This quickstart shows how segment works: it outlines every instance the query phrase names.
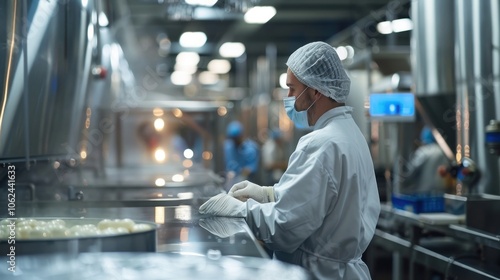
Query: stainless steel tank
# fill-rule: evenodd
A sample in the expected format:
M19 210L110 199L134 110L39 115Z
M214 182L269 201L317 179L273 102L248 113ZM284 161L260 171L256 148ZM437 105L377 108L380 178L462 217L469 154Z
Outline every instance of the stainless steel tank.
M414 25L411 42L412 66L415 84L415 91L417 98L423 109L419 111L431 126L436 127L452 151L456 145L455 117L456 113L455 107L456 97L454 69L455 71L454 44L454 0L431 0L425 1L413 0L411 14Z
M7 253L11 251L17 256L26 255L60 253L67 254L77 254L83 252L155 252L157 247L157 224L146 221L129 221L136 225L147 225L146 229L128 232L113 232L109 231L101 234L94 233L85 235L84 227L91 225L97 228L98 224L104 219L86 218L62 218L58 217L48 218L31 217L21 220L20 218L13 220L3 220L0 230L4 230L4 225L3 221L7 221L14 226L9 229L10 235L6 235L0 237L0 250ZM23 238L23 228L27 228L20 223L27 222L33 222L42 223L45 225L54 225L52 221L59 221L63 223L62 229L51 227L43 228L43 226L29 227L32 237L29 232ZM57 237L46 236L55 230L59 232ZM75 232L78 230L82 230L82 232ZM14 243L10 242L14 239Z
M92 64L94 63L95 37L97 17L93 9L94 1L12 1L2 2L2 10L6 11L5 21L6 33L2 36L7 44L5 52L6 60L2 60L1 67L5 73L0 105L0 160L23 160L29 162L30 158L50 157L57 156L64 158L75 157L71 150L77 141L80 129L84 124L84 107Z
M460 162L464 157L471 158L477 165L481 173L481 178L476 186L468 192L496 194L500 193L499 162L498 156L489 154L485 142L485 129L491 119L499 119L499 111L500 93L498 89L498 81L499 57L498 41L499 33L498 20L499 12L498 1L455 1L456 15L456 55L457 69L456 73L457 87L457 109L460 113L457 117L457 161Z

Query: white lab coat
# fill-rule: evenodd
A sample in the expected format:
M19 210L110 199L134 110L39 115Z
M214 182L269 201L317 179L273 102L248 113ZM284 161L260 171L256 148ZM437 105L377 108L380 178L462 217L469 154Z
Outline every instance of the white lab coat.
M280 260L299 265L309 270L316 279L370 279L370 272L361 257L373 237L380 210L379 196L371 156L365 139L352 118L352 107L342 106L326 112L317 122L313 131L302 137L290 158L288 168L278 183L274 185L276 202L260 204L251 199L246 202L247 210L247 222L257 238L264 241L271 249L275 250L275 256Z

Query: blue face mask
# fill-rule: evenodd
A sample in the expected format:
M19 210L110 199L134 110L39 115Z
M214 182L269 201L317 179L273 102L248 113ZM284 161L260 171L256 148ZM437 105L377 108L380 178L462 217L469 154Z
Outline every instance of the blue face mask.
M287 97L283 99L286 112L289 117L294 123L297 128L309 128L310 126L308 120L307 112L314 104L317 100L312 103L306 110L301 111L297 111L295 108L295 103L298 98L303 94L308 87L298 95L297 99L295 96Z

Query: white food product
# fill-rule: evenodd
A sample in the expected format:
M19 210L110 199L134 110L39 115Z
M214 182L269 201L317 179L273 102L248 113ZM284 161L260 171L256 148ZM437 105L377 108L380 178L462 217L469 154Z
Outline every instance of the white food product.
M117 233L118 234L125 234L129 233L129 230L127 228L123 227L119 227L115 228L115 229Z
M99 230L104 230L108 228L112 227L113 223L112 221L108 219L103 219L105 220L100 221L97 226Z
M60 219L48 220L38 220L34 219L18 218L15 222L15 235L16 239L44 239L55 238L78 237L86 237L105 236L135 232L147 231L153 228L147 224L136 224L132 219L103 219L97 224L76 224L71 221L65 221ZM5 240L9 237L10 231L11 220L4 219L0 221L0 240Z
M0 230L0 239L8 239L9 235L9 232L7 230L1 229Z
M69 235L69 231L65 226L61 225L56 225L58 226L52 226L54 227L50 228L50 237L55 238L61 238L68 237Z
M50 233L46 228L42 227L33 227L28 233L28 238L34 239L45 238L46 238L50 237Z
M10 224L10 220L8 219L3 219L5 220L1 220L0 223L0 228L5 225L6 226Z
M151 229L150 225L146 224L135 224L133 229L132 232L136 232L147 231Z

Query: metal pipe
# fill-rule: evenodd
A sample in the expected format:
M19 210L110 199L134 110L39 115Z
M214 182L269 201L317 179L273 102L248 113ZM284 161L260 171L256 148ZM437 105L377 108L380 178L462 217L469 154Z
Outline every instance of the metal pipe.
M500 4L498 0L490 0L491 16L492 38L492 52L493 50L492 58L492 62L493 70L492 68L493 87L495 99L495 113L496 111L495 119L500 120Z
M492 21L491 14L487 12L491 9L490 3L486 1L472 1L472 6L473 20L472 24L473 30L473 44L474 92L469 93L471 105L470 134L471 156L477 163L480 170L482 170L482 179L478 182L477 191L480 193L498 193L499 179L498 172L488 172L488 170L498 170L498 160L497 156L488 154L485 143L485 129L490 119L496 115L495 110L495 98L492 85L492 78L493 72L492 57L493 53L491 48L492 44Z

